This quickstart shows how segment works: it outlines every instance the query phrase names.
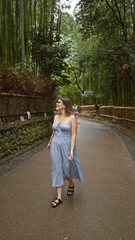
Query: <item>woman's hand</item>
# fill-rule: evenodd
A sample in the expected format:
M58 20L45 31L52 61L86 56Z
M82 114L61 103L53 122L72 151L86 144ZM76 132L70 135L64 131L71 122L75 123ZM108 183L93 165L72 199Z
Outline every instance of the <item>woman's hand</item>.
M47 147L48 152L50 149L50 144L48 142Z
M73 151L71 149L70 156L68 159L72 161L73 159Z

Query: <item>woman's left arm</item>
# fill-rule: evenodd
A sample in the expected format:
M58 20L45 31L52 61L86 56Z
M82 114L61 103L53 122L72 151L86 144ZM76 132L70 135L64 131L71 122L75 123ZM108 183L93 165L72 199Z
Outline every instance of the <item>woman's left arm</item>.
M70 120L71 120L70 124L71 122L71 150L69 160L73 160L73 154L76 141L77 127L77 121L75 117L76 116L71 116Z

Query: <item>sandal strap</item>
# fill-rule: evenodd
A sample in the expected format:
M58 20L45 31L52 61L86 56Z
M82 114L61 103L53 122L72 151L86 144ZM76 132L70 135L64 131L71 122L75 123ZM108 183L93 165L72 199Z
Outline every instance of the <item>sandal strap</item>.
M74 192L74 189L68 189L67 192Z
M72 194L73 196L74 190L74 184L73 186L69 186L67 191L67 195L71 196Z
M74 184L73 186L69 186L68 188L70 189L74 189Z
M52 201L52 202L61 203L63 201L59 198L57 198Z
M52 202L52 206L56 206L60 204L61 202L62 204L62 200L58 198L57 198L53 201Z
M57 203L62 203L62 200L60 198L56 198L55 201L59 202Z

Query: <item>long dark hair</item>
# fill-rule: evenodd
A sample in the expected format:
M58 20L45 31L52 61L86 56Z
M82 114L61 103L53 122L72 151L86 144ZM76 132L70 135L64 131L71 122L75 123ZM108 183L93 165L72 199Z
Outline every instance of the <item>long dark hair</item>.
M66 115L66 116L70 116L73 115L72 103L70 99L68 98L60 98L60 99L63 103L66 108L65 107Z

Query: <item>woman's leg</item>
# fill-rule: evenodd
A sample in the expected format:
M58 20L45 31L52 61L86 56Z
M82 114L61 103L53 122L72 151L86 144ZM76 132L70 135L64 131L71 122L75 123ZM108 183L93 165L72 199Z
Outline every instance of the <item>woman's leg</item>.
M69 182L69 186L73 186L74 185L73 180L73 178L69 178L71 177L67 178L68 182Z
M58 187L56 187L57 197L62 200L62 186Z
M72 196L74 192L74 187L73 178L69 178L67 179L69 183L68 191L67 189L67 194L68 196Z
M62 186L58 187L56 187L57 197L54 201L53 200L51 205L53 208L57 207L61 202L62 204Z
M70 166L69 168L69 178L67 178L68 182L69 182L69 186L67 191L67 195L71 195L69 196L73 195L74 191L74 185L73 178L70 177Z
M69 168L69 178L67 178L68 182L69 182L69 186L74 186L73 179L74 178L70 178L70 165Z

